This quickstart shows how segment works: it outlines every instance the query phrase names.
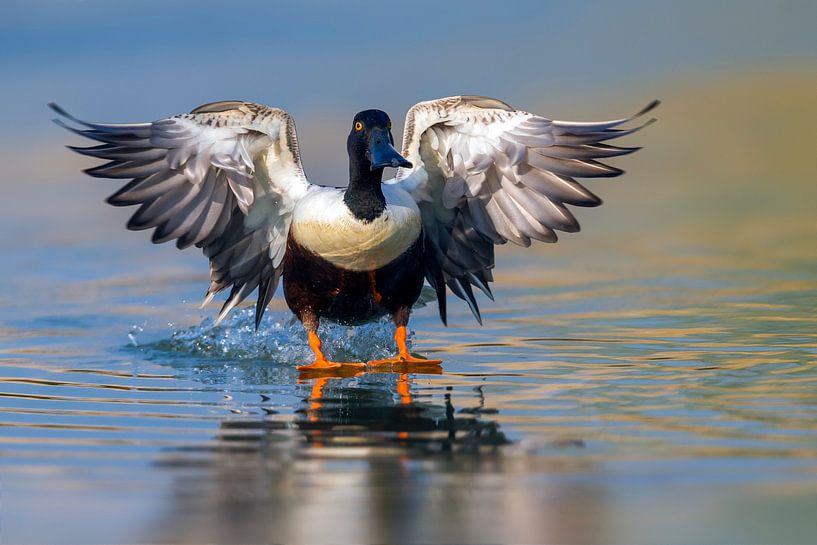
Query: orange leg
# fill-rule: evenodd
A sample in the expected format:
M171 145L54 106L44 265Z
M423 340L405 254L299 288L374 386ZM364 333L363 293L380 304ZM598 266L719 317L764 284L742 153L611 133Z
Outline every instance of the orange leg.
M321 342L316 332L308 330L308 342L315 355L315 361L310 364L296 367L301 371L316 371L335 370L341 367L354 367L361 368L366 365L362 363L340 362L335 362L327 360L321 349Z
M398 355L394 357L380 360L374 360L367 363L372 366L403 364L418 364L419 366L428 365L438 365L442 363L442 360L433 359L429 359L413 356L409 351L406 343L407 337L406 325L398 325L395 334L394 338L398 348Z

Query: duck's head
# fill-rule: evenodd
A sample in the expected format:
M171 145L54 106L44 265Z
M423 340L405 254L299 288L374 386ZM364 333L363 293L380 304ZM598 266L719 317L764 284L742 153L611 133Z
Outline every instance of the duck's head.
M411 163L404 158L394 147L394 141L391 131L391 121L388 115L380 110L373 109L360 112L354 117L351 131L347 140L347 149L353 169L382 173L384 167L412 167Z

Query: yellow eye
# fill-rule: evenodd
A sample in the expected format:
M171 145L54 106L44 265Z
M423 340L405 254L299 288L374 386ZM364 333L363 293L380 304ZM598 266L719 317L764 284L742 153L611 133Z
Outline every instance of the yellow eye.
M356 131L360 131L363 129L363 125L362 122L358 121L356 121L354 127Z

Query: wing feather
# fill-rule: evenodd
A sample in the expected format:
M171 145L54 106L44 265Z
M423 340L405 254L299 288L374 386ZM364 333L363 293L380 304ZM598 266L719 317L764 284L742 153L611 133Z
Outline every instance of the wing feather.
M416 104L408 111L404 130L403 155L414 164L412 168L398 170L396 182L413 195L421 210L426 242L426 278L437 292L441 318L446 321L445 285L468 304L477 321L482 320L471 286L476 286L490 296L491 269L494 265L493 245L509 242L528 247L532 240L556 242L556 231L574 232L579 230L579 222L565 205L589 207L600 205L602 201L574 178L617 177L624 172L599 160L633 153L640 148L612 146L607 141L629 135L652 123L654 119L633 128L621 127L654 109L659 101L653 101L634 116L602 122L558 121L515 109L502 101L480 96L456 96Z
M220 320L255 289L259 288L256 318L257 326L280 278L280 268L294 205L311 187L303 172L294 124L290 116L282 110L242 101L223 101L204 105L190 112L149 123L105 124L79 120L54 104L49 105L63 118L54 121L73 133L101 143L90 147L68 146L76 153L108 161L84 171L92 177L131 180L107 199L114 206L140 206L126 225L131 230L154 229L151 240L156 244L174 240L179 249L198 245L210 261L211 280L206 301L218 292L232 286L231 292L219 315Z

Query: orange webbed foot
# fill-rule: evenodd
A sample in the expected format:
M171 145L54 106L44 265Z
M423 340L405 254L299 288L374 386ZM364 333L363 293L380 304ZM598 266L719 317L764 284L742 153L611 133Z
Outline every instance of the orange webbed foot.
M323 359L317 359L313 363L305 365L301 365L297 366L297 371L308 371L331 370L336 369L341 367L341 363L337 362L333 362Z
M298 366L296 370L303 371L333 371L338 370L341 368L351 368L362 369L367 365L361 362L334 362L323 359L319 359L310 364Z
M438 375L443 373L441 364L443 360L418 358L413 356L407 359L397 356L393 358L369 361L366 368L371 372L388 372L405 373L436 374Z
M307 365L298 366L297 370L302 373L308 373L316 376L327 375L345 374L352 375L360 372L365 368L365 364L361 362L336 362L327 360L321 349L321 342L317 334L313 331L308 331L308 342L315 355L315 361Z
M369 361L367 365L373 367L381 367L388 366L402 371L407 369L419 371L422 370L430 370L432 373L442 362L442 360L436 359L428 359L416 356L410 353L406 344L407 334L405 326L398 326L395 333L395 341L398 347L398 355L391 358Z
M417 366L421 367L428 366L439 366L443 361L439 359L429 359L415 356L409 353L404 355L399 355L389 358L369 361L366 365L375 367L380 366Z

